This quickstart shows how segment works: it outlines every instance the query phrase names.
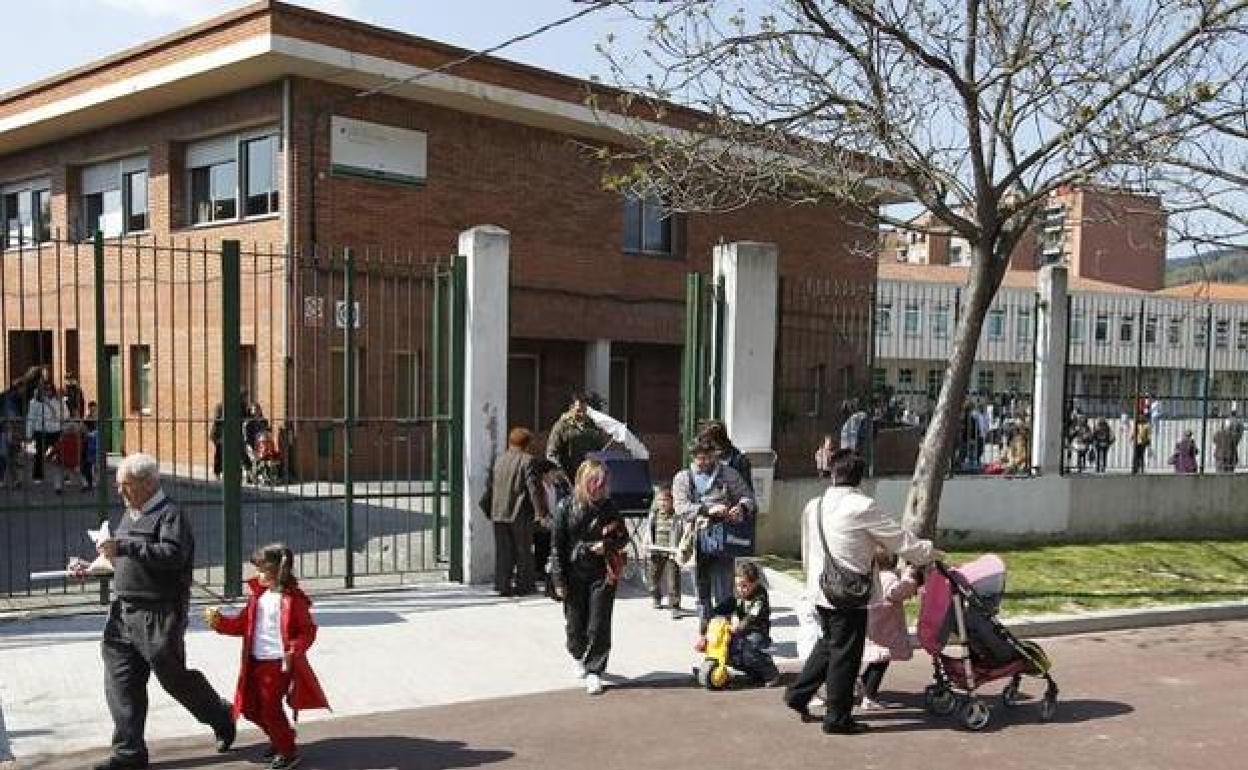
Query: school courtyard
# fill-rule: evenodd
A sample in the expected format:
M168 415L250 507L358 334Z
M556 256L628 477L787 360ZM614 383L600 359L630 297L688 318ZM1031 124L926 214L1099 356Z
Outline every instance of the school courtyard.
M802 724L780 702L780 690L746 689L715 693L699 690L691 684L693 617L674 622L635 590L626 591L617 605L609 690L597 699L587 696L567 672L559 607L545 599L503 600L473 587L432 586L388 592L323 597L316 607L322 633L311 655L336 711L304 715L299 728L305 768L321 770L419 770L459 768L620 768L697 767L709 762L728 768L888 767L958 768L977 766L1022 770L1169 770L1236 766L1248 750L1242 722L1242 683L1248 673L1248 620L1229 620L1042 639L1062 691L1055 721L1041 724L1033 700L1005 713L991 685L994 725L974 735L922 712L921 695L931 669L922 655L890 669L883 692L897 707L864 717L875 729L865 736L827 737L814 725ZM0 629L0 691L11 736L22 770L77 770L104 757L110 727L101 689L98 637L102 617L89 615L7 622ZM257 731L244 724L235 753L214 754L209 736L153 683L149 735L154 769L254 768L263 748ZM195 620L188 636L189 657L225 695L232 691L238 642L210 634ZM790 674L798 668L793 593L773 583L777 663ZM1035 695L1040 689L1026 682L1023 691Z

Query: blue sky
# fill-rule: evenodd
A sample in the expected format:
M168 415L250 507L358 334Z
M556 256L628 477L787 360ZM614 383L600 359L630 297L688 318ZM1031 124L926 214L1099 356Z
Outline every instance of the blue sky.
M243 0L42 0L36 3L18 0L5 3L5 66L0 69L0 93L38 79L99 58L247 3ZM472 49L484 48L578 10L579 6L567 0L304 0L296 0L299 4ZM605 66L593 46L612 30L620 35L625 20L618 10L601 11L501 53L503 57L582 77L605 72Z

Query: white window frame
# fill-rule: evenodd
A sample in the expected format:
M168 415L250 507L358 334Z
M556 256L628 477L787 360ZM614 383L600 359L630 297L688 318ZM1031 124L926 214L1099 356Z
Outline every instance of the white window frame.
M48 196L50 203L50 179L45 177L36 177L0 184L0 250L13 251L36 248L39 244L51 242L52 238L52 230L50 220L47 224L48 239L39 239L39 233L41 221L35 200L36 194L43 193ZM25 243L25 238L19 236L18 244L11 244L8 239L8 212L5 208L5 202L10 195L20 195L24 193L30 195L31 217L31 239L29 243Z
M1098 312L1094 318L1093 339L1096 344L1101 345L1105 345L1109 343L1111 332L1110 314L1106 312Z
M916 337L921 334L922 324L920 303L916 301L908 301L905 306L903 320L903 332L905 337ZM914 321L912 330L911 323L912 318Z
M1085 341L1086 311L1080 310L1074 312L1071 319L1071 341L1075 344L1083 344Z
M897 390L908 393L914 391L914 370L911 368L899 368L897 376Z
M1002 341L1005 337L1006 321L1007 313L1005 308L995 307L989 310L987 322L988 330L988 339L991 341Z
M892 318L892 304L890 300L887 302L881 302L877 304L876 321L876 330L877 336L888 336L891 334Z
M105 196L109 193L116 193L118 202L117 223L115 228L103 229L104 213L102 207L101 226L104 237L111 238L149 232L151 227L150 167L149 157L143 154L84 165L80 171L79 212L80 218L80 240L89 242L94 236L94 231L89 229L88 200L96 195ZM147 194L146 226L141 229L130 229L129 221L133 212L130 192L126 183L132 174L144 173L148 189Z
M1032 338L1032 313L1030 307L1020 306L1016 308L1015 331L1015 338L1017 342L1029 342Z
M931 318L931 323L932 335L934 339L947 339L949 334L949 305L942 303L938 303L933 308Z
M282 141L280 128L276 126L266 126L259 128L209 137L188 143L185 149L185 176L186 226L193 228L200 228L218 226L225 224L264 220L280 216L283 206L288 205L283 173L285 150ZM270 137L276 140L274 180L278 197L278 206L274 211L251 216L246 215L246 164L244 145L249 142ZM195 222L195 206L193 184L194 172L199 169L210 168L230 162L234 163L234 216ZM211 171L208 185L211 193Z

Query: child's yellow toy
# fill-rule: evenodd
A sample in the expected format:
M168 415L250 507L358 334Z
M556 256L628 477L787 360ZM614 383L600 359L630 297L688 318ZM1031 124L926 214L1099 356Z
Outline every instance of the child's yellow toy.
M728 685L731 677L728 664L730 644L732 636L731 626L728 617L715 617L710 620L706 633L707 643L704 658L698 672L697 678L700 685L708 689L715 690L722 689Z

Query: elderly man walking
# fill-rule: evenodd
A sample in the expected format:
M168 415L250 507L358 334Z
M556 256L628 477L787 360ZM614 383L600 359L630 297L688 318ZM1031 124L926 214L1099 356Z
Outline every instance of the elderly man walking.
M126 508L114 537L97 543L99 553L114 561L114 599L110 606L101 644L105 671L105 692L114 727L111 756L94 770L126 770L149 767L144 732L148 705L147 684L152 672L165 690L202 723L213 728L219 752L228 751L234 742L236 730L229 703L222 700L201 672L187 669L184 640L188 619L189 595L194 559L194 541L189 521L161 489L158 461L146 454L134 454L124 459L117 470L117 484Z

